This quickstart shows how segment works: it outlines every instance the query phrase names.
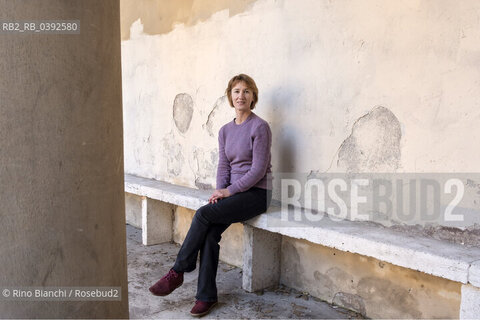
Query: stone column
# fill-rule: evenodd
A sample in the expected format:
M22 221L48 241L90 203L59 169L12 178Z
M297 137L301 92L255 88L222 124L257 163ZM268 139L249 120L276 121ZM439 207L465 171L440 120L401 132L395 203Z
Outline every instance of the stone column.
M0 34L0 252L0 287L88 287L111 286L121 287L122 301L75 301L53 302L5 301L0 298L0 311L2 318L128 318L124 185L123 187L123 152L119 0L86 0L78 1L58 0L22 1L0 0L0 20L38 20L71 19L81 20L81 31L79 35L37 34Z

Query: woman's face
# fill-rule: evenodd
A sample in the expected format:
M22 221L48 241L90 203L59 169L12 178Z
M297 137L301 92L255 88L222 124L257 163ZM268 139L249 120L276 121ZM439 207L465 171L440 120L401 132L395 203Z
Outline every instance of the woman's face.
M249 111L251 105L253 101L253 93L251 89L247 87L246 83L242 81L240 81L232 88L231 95L233 104L236 110L241 111Z

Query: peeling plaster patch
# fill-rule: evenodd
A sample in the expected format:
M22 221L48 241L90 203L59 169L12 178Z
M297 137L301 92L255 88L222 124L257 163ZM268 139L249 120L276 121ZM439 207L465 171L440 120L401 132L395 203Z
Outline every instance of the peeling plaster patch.
M214 189L214 186L208 180L216 176L216 168L218 160L218 151L215 149L206 152L206 151L200 148L194 147L193 154L195 160L197 164L197 170L194 172L195 176L195 185L200 189Z
M133 22L130 28L131 38L133 39L137 38L141 35L143 34L143 25L140 18L139 19Z
M366 311L365 304L362 298L358 295L343 292L340 292L336 293L333 299L333 304L352 310L364 315L366 314Z
M197 0L188 0L176 1L168 0L164 1L156 0L120 0L120 7L121 36L122 40L130 39L130 27L133 22L140 18L145 24L145 33L150 35L157 34L166 34L173 30L176 24L184 24L188 26L193 26L199 22L206 21L217 12L227 9L230 17L247 11L251 9L257 0L217 0L213 1Z
M314 273L314 278L316 282L315 285L321 293L322 292L326 292L326 294L330 297L334 296L335 288L335 284L333 280L331 278L317 270L315 270Z
M167 159L167 172L171 175L175 176L179 176L182 170L183 165L185 161L184 157L182 153L182 149L181 144L177 142L173 133L173 132L168 133L162 140L164 149L164 154Z
M337 267L331 267L333 268L329 268L326 272L326 275L332 279L333 279L334 283L339 283L348 279L353 279L353 276L347 272Z
M360 296L361 296L366 300L370 300L370 303L380 303L381 300L388 304L392 310L396 310L395 314L404 314L409 317L414 318L421 318L423 313L418 310L419 304L407 289L389 280L370 277L365 277L359 281L357 290Z
M213 128L214 123L217 116L221 107L225 105L228 105L228 99L226 95L223 96L217 99L211 112L209 113L207 121L202 127L202 128L208 132L210 136L214 137L215 134Z
M173 105L173 116L175 124L181 133L186 133L190 125L192 119L193 113L193 100L191 96L185 93L181 93L176 95Z
M394 114L389 109L379 106L357 120L353 125L351 134L342 144L339 149L338 155L337 166L347 172L393 172L397 170L399 166L401 155L400 147L401 131L400 123Z

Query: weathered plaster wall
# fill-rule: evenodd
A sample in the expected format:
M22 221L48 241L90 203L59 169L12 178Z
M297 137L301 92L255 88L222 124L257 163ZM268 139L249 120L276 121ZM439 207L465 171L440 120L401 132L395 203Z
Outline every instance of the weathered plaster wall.
M173 30L176 24L183 24L191 26L199 22L207 20L213 14L218 11L228 9L231 16L241 13L249 8L256 0L183 0L179 1L173 0L120 0L121 12L121 30L122 40L128 40L130 36L130 27L133 22L140 18L143 22L144 26L144 32L148 34L158 34L167 33Z
M125 169L127 173L206 189L214 185L217 160L217 134L220 127L235 116L224 96L225 86L232 75L242 72L253 75L261 92L256 112L271 124L273 135L273 170L277 172L334 172L339 171L382 172L479 172L480 164L480 127L479 53L480 47L480 1L470 0L344 1L283 0L233 1L138 1L122 0L122 47L125 148Z
M243 225L239 223L232 224L222 235L222 238L220 244L221 248L220 253L220 260L230 264L241 268L243 263ZM192 221L195 211L181 207L177 207L174 214L174 225L173 238L174 242L181 244L185 238Z
M373 318L426 318L430 319L439 318L458 318L459 313L461 284L412 270L399 267L375 259L312 244L306 241L284 237L282 241L281 283L294 288L307 292L326 301L351 309Z
M144 1L122 0L122 52L125 147L125 169L127 173L193 187L209 188L214 185L217 160L217 134L220 127L235 116L224 96L227 81L240 71L254 76L260 91L260 99L256 112L270 123L273 132L272 165L275 172L321 173L326 172L479 172L480 166L480 107L480 55L480 2L473 0L416 0L394 1L376 0L354 1L331 0L183 1ZM285 238L283 244L281 281L285 284L338 304L363 312L371 317L458 318L460 303L460 284L390 265L373 259L312 245L306 242ZM181 242L190 223L193 212L179 208L175 214L175 241ZM479 243L474 229L451 235L449 230L440 230L440 238L462 238L457 242ZM231 245L243 243L240 228L234 240L226 244L221 254L243 251ZM229 263L241 266L241 257L235 261ZM419 233L428 233L433 229L421 229Z

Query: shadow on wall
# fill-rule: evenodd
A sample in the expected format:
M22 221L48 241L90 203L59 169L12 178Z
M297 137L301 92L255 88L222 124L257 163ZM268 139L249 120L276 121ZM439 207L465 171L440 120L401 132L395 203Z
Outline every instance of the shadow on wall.
M341 143L336 156L336 167L330 169L339 172L396 172L400 166L401 158L401 139L402 135L400 121L387 107L378 106L356 120L352 127L351 134ZM274 144L276 149L272 150L273 156L278 159L278 165L274 171L285 173L294 172L297 167L295 159L304 152L308 156L305 150L299 150L299 141L301 133L291 122L292 114L298 109L294 99L302 92L298 89L277 87L266 94L269 100L267 104L268 119L271 119Z
M295 158L302 150L298 149L299 130L288 124L292 115L297 109L296 99L302 92L301 88L290 86L288 87L275 87L265 93L264 95L266 103L262 107L266 109L267 120L269 120L272 132L272 144L274 148L272 148L272 158L278 159L277 166L273 168L275 172L293 172L296 167Z
M195 112L195 103L193 97L186 93L178 93L173 101L172 118L174 125L171 131L162 138L162 143L167 164L167 172L169 176L168 182L180 184L191 187L194 185L200 189L214 189L214 185L212 185L212 176L215 176L218 159L218 148L207 147L203 144L191 144L192 135L198 135L197 127L201 125L201 134L203 139L216 140L217 134L221 126L234 118L226 96L219 97L215 102L210 113L205 121L197 122L193 121L193 117ZM186 175L191 175L193 172L193 181L186 182L181 178Z

